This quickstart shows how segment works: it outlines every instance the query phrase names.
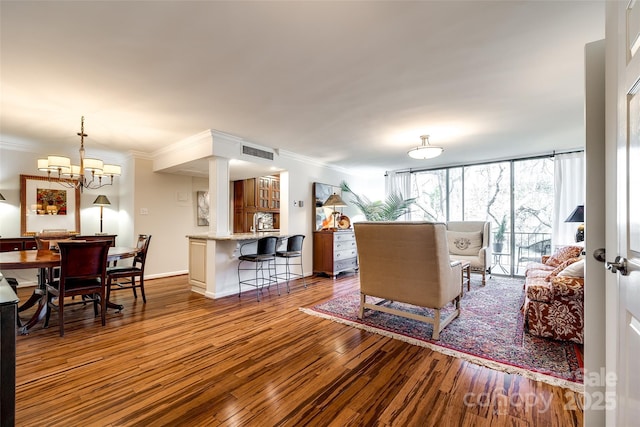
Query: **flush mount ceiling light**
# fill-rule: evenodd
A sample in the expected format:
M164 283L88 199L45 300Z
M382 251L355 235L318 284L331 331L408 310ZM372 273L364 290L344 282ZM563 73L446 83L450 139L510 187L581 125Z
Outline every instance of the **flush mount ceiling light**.
M409 156L415 159L429 159L434 158L438 156L443 153L443 147L431 146L429 142L429 135L423 135L419 137L422 139L422 145L416 147L408 151Z

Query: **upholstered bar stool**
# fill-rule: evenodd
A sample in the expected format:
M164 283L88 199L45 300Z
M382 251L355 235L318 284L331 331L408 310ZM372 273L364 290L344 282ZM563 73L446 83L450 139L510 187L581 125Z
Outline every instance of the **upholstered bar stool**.
M290 292L290 280L292 279L302 278L305 289L306 287L306 282L304 278L302 254L303 243L305 236L300 234L288 237L286 250L282 251L276 251L276 259L280 258L285 260L284 266L286 271L282 274L276 274L276 280L281 276L285 277L287 285L287 292ZM300 273L295 273L291 271L291 266L299 266L300 270ZM279 264L276 263L276 269Z
M256 287L257 293L257 300L260 301L260 295L264 286L269 287L271 283L275 283L279 294L279 290L277 282L274 278L275 274L271 274L271 268L276 266L273 263L275 260L276 249L278 238L274 236L269 236L258 239L256 253L247 254L243 253L243 249L249 245L247 244L241 245L238 268L239 297L241 296L242 288L242 284ZM250 271L254 273L252 278L242 280L241 271ZM251 263L252 267L248 268L246 263Z

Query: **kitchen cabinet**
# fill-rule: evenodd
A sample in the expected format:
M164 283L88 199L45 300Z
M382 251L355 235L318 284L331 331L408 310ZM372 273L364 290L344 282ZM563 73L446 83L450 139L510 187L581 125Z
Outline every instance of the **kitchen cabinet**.
M258 212L273 213L273 228L279 228L280 192L280 183L279 176L264 176L262 177L233 181L234 196L233 203L233 233L240 233L250 232L253 225L253 220L254 214Z

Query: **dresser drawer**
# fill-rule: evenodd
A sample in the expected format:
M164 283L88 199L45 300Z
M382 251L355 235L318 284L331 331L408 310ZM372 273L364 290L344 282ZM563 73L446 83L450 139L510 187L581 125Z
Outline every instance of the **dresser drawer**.
M352 258L348 259L336 260L334 263L334 270L338 272L344 270L350 269L357 268L357 257Z
M357 251L355 247L353 248L349 248L342 250L338 250L334 251L334 261L337 261L343 259L347 259L357 257Z
M0 251L3 252L14 251L18 251L23 250L23 241L17 240L15 241L6 241L0 242Z
M356 243L355 240L348 240L344 241L334 241L334 251L339 251L349 249L354 249L354 251L356 247Z
M334 236L334 242L335 244L340 243L352 241L355 242L355 236L353 232L335 232L333 238Z

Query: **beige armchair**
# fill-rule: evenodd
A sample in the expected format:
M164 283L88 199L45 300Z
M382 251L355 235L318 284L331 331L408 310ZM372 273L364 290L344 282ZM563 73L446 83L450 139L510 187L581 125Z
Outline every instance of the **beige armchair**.
M461 283L462 275L460 262L450 262L445 224L436 223L415 222L359 222L354 224L355 235L358 248L360 275L360 291L361 295L359 317L363 318L365 309L377 310L434 324L432 338L437 340L441 331L460 314ZM388 307L383 302L375 303L367 302L367 296L435 309L434 317L423 316ZM440 310L449 303L454 303L455 309L447 318L441 319Z
M482 274L482 285L486 285L486 273L490 272L492 251L491 250L490 239L491 235L490 222L480 221L450 221L447 225L447 234L451 259L459 261L466 261L470 262L471 271Z

